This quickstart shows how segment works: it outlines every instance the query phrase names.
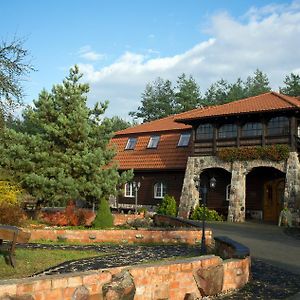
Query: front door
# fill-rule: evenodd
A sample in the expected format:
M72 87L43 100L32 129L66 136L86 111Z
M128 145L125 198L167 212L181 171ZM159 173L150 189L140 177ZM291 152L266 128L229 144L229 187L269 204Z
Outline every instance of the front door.
M280 178L282 179L278 179L266 182L264 185L264 209L263 213L264 217L264 221L268 221L277 222L279 217L280 211L282 210L283 204L284 190L284 186L285 184L284 179Z

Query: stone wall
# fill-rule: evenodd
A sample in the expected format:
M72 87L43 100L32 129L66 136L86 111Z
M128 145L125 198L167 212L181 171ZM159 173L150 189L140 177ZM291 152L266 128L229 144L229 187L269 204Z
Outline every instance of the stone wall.
M297 152L290 152L289 158L285 161L279 162L264 160L238 161L232 162L224 162L215 156L193 157L189 157L186 170L179 207L179 216L182 217L187 218L191 210L198 204L199 194L195 186L194 177L200 178L200 174L206 169L213 168L222 168L232 173L231 180L231 187L228 214L228 221L239 222L245 221L245 211L246 205L245 201L246 195L246 176L253 168L260 167L270 167L275 168L286 174L285 193L284 195L285 201L296 217L300 214L295 211L300 209L300 165Z
M98 242L105 243L105 242L118 243L184 243L192 245L198 244L201 240L202 234L200 228L165 229L161 229L156 229L122 230L82 230L46 229L36 229L30 230L31 234L30 241L43 240L50 240L54 241L61 240L65 240L73 242L90 243ZM208 244L210 244L212 239L212 233L210 229L206 229L206 239Z
M131 222L137 219L142 219L144 218L144 214L113 214L113 222L114 226L129 224Z
M223 261L220 257L210 255L194 258L185 259L177 261L126 267L111 268L101 270L59 275L45 276L14 280L4 280L0 281L0 300L7 300L11 299L18 300L79 300L79 299L100 300L118 299L151 300L162 299L179 300L186 299L187 295L200 298L206 295L211 295L229 290L243 287L249 281L250 265L250 258L227 260Z

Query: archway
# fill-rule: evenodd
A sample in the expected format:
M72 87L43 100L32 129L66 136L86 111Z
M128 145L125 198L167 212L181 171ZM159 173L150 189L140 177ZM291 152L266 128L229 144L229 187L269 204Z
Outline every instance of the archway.
M256 167L251 170L246 177L246 219L256 219L260 220L273 222L277 222L279 215L283 205L284 192L285 178L285 174L277 169L272 167Z
M216 180L216 187L213 189L208 189L207 198L207 208L216 210L220 214L227 218L228 212L229 198L231 178L231 173L226 170L222 168L209 168L203 170L200 175L200 182L202 187L205 183L208 188L209 184L209 181L213 176Z

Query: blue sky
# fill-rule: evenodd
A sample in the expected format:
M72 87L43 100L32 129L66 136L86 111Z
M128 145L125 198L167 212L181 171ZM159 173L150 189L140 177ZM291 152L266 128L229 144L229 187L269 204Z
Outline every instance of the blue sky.
M111 102L106 115L118 115L128 119L128 112L137 108L146 84L154 80L159 76L174 81L183 72L193 75L200 85L202 92L211 84L222 77L230 81L236 80L238 76L244 78L259 68L268 74L274 91L279 88L285 75L291 72L300 73L300 1L247 1L223 0L218 1L130 0L93 1L65 0L32 1L11 0L1 2L0 35L1 40L11 40L14 35L26 38L25 47L31 52L32 62L38 72L31 73L24 85L26 96L25 100L28 104L37 97L42 88L51 89L53 84L61 82L71 66L78 63L84 75L84 80L90 83L89 104L107 99Z

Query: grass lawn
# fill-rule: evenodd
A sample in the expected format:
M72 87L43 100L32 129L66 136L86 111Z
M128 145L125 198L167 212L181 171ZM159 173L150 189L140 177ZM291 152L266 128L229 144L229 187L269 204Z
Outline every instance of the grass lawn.
M4 257L3 252L0 252L0 279L4 279L19 278L27 277L33 274L67 261L90 257L100 256L105 254L90 250L83 251L69 250L59 250L37 249L16 249L16 267L14 268L6 264Z

